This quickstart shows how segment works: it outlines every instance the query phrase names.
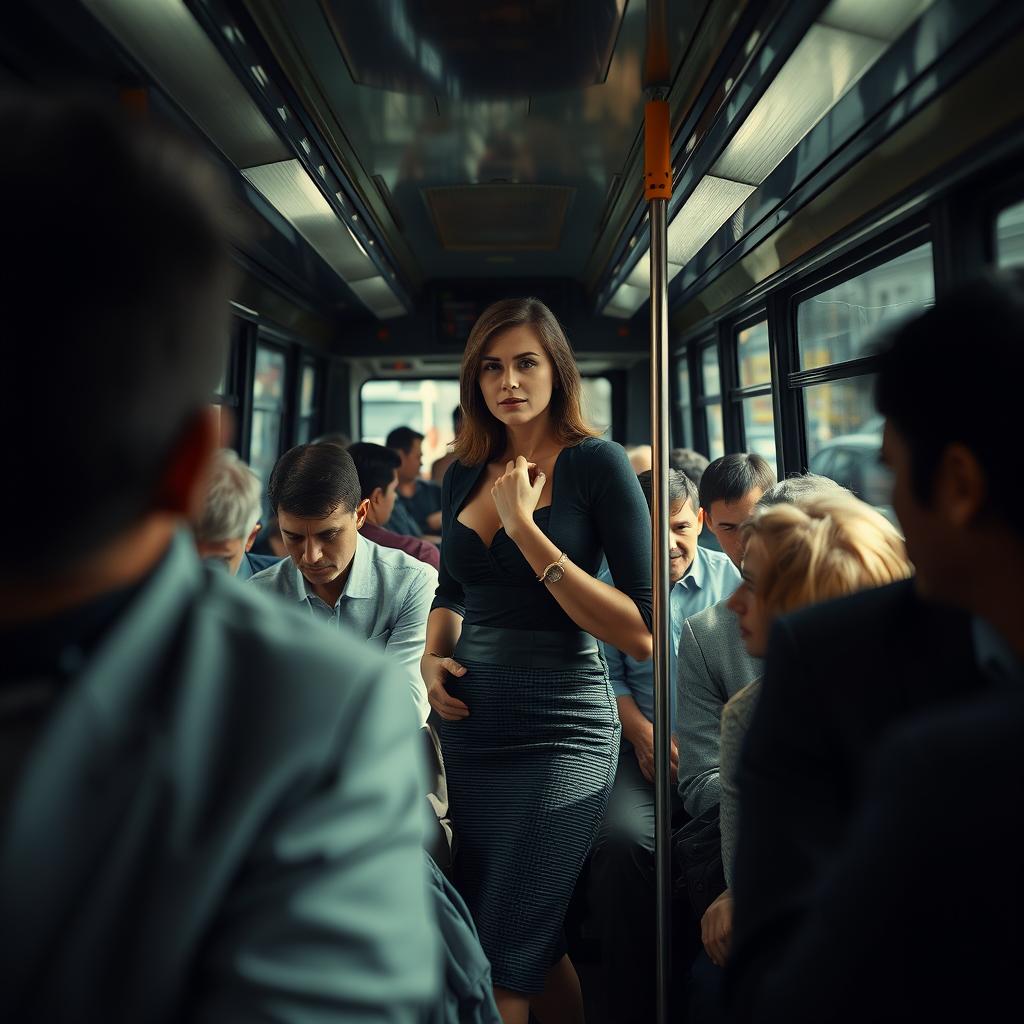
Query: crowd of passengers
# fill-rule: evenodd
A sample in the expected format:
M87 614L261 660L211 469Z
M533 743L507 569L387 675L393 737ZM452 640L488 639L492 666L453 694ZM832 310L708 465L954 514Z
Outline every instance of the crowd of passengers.
M181 142L152 126L88 104L20 97L0 104L0 178L13 263L2 280L10 339L3 434L10 439L3 535L11 539L0 578L0 963L0 1020L582 1023L583 991L568 950L591 949L605 1020L649 1023L655 1016L654 780L650 452L605 442L582 417L580 374L559 322L534 298L500 301L483 313L466 344L453 450L422 479L422 434L400 426L380 445L333 436L286 451L265 484L222 441L207 401L224 361L230 273L226 195L216 173ZM1003 420L1024 367L1024 279L1004 274L954 289L880 345L876 393L899 528L835 482L808 474L779 481L759 455L673 452L669 492L674 914L672 1021L982 1020L1010 1004L1020 952L1024 698L1024 518L1016 445ZM69 195L61 175L74 162L78 187Z

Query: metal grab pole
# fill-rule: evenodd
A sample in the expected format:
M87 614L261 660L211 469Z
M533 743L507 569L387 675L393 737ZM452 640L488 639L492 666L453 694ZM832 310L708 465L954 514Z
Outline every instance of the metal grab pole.
M671 733L671 625L670 621L668 460L669 444L667 273L667 209L672 183L668 101L658 99L647 102L645 109L645 197L649 203L650 248L651 396L651 434L653 455L652 506L653 657L655 709L654 729L657 988L657 1023L668 1024L671 977L671 787L670 769Z

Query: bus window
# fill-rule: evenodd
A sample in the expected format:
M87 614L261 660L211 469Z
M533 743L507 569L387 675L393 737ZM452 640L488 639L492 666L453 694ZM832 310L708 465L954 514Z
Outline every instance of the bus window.
M319 395L318 388L318 372L315 364L308 361L302 364L300 391L299 412L296 440L297 444L307 443L312 440L316 433L317 407Z
M283 428L286 365L285 353L281 350L261 343L257 348L253 390L253 406L249 453L249 464L259 476L265 487L275 463L281 451Z
M612 384L606 377L584 377L582 381L582 409L585 421L596 429L601 431L603 437L611 439L612 411Z
M692 447L692 405L690 376L687 356L683 354L677 361L678 400L679 408L679 421L681 425L681 433L675 440L675 447Z
M460 404L459 381L450 379L434 380L370 380L363 384L360 393L361 427L360 440L383 445L389 433L397 427L406 426L424 435L423 449L423 475L429 477L432 464L447 453L447 446L453 439L453 411Z
M996 262L1000 269L1024 265L1024 200L1005 209L999 214L996 224Z
M934 280L931 243L925 244L800 302L797 309L797 331L801 369L805 370L850 361L870 354L870 347L882 326L889 327L900 320L924 310L934 304Z
M762 388L764 393L741 396L744 431L744 450L760 455L772 463L777 463L773 399L770 391L772 378L768 328L767 320L762 320L736 332L737 356L740 388Z
M708 450L705 454L711 461L725 455L724 431L724 421L720 396L721 388L717 346L711 343L701 351L701 377L703 402L706 419Z

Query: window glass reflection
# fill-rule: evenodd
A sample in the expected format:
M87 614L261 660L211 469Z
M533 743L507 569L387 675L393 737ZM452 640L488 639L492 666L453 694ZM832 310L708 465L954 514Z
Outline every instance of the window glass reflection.
M761 321L737 332L737 352L739 371L739 383L742 388L771 382L771 364L767 321Z
M809 369L845 362L870 354L871 345L883 325L887 328L907 317L922 311L934 304L934 280L931 243L926 243L883 264L847 280L800 303L797 310L797 330L801 367Z
M317 376L316 367L311 364L305 364L302 369L300 404L300 416L305 417L313 416L315 409L314 404L316 389L316 380Z
M997 218L996 231L996 243L997 265L1002 268L1024 265L1024 200L1002 211Z
M588 377L582 379L582 410L585 421L595 428L602 431L602 436L611 439L612 405L612 384L606 377Z
M721 390L717 348L714 344L703 349L701 355L701 363L703 392L704 396L711 397L719 395Z
M721 403L715 403L705 407L708 439L708 446L707 457L712 460L722 457L725 453L723 415Z
M690 376L687 359L685 355L677 360L677 374L681 429L681 434L676 439L676 447L692 447L692 418Z
M284 405L286 362L284 351L260 344L257 348L253 392L253 411L250 435L249 463L265 485L280 453Z
M297 429L296 443L307 443L312 440L316 433L317 408L316 404L317 390L317 367L311 363L305 363L302 368L302 373L300 387L300 411Z
M804 401L810 471L829 477L849 489L892 519L891 497L892 481L890 472L879 460L882 437L883 418L876 412L873 399L874 376L865 376L807 387L804 391Z
M777 454L775 434L773 400L771 394L743 399L742 405L744 428L745 450L760 455L773 464L777 464Z

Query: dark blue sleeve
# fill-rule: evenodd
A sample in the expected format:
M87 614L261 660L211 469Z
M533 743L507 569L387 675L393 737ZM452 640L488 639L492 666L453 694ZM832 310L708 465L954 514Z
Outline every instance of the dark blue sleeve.
M446 608L464 618L465 612L465 601L463 587L449 572L445 559L446 542L450 531L454 523L455 515L452 498L452 487L453 479L458 467L458 463L452 462L445 473L441 488L442 535L439 574L439 581L430 610Z
M615 443L602 441L591 446L584 464L585 480L581 483L589 498L589 505L615 586L634 601L649 630L653 620L651 573L652 558L650 512L638 480L623 448Z

